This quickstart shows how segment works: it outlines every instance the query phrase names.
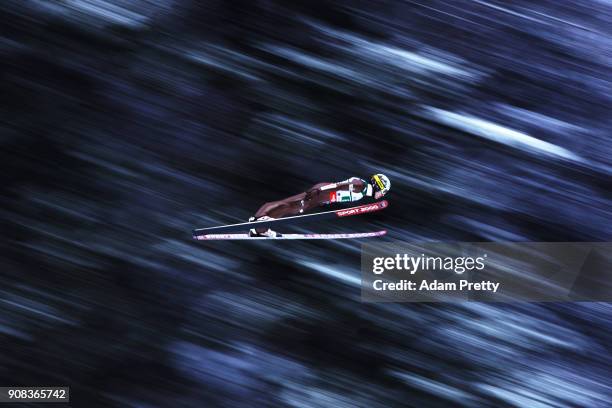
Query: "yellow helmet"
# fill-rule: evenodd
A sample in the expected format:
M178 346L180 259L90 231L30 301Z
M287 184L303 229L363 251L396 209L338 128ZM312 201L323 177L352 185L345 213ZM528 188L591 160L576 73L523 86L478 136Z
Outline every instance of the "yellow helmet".
M380 192L381 196L385 195L390 189L391 185L389 178L382 174L374 174L371 178L371 184L375 192Z

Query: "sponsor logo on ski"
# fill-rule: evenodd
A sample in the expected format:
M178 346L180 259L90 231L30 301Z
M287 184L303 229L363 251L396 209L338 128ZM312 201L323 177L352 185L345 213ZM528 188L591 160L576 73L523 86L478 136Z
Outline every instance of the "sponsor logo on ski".
M337 215L340 217L353 215L367 212L374 211L379 209L379 205L377 204L374 204L370 205L343 210L337 212Z

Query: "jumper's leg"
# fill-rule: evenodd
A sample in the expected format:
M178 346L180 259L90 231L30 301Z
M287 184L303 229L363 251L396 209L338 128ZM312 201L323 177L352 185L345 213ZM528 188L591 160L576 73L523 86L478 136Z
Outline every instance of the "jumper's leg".
M263 217L280 218L300 214L303 210L303 200L306 193L302 193L282 200L265 203L256 213L254 217L255 219L259 219ZM266 228L257 228L255 232L258 234L271 233L273 232Z
M301 193L301 194L277 201L265 203L255 214L255 218L266 216L273 218L280 218L299 214L302 206L300 202L304 199L305 193Z
M320 183L310 188L307 192L302 193L277 201L266 203L259 208L253 219L258 219L262 217L279 218L301 214L311 209L324 204L327 202L329 193L320 191L319 188L330 183ZM255 233L262 234L268 230L265 228L257 228Z

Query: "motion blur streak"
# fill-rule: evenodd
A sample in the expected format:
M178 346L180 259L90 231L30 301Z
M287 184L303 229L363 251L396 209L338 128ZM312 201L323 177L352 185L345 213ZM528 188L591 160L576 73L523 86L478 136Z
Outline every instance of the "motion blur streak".
M367 1L282 2L278 1L6 0L0 3L2 206L3 226L0 301L0 385L70 385L75 406L165 407L256 406L332 407L448 406L597 407L610 406L611 308L609 304L362 304L359 300L359 242L192 242L191 228L246 221L263 202L295 194L318 182L385 172L394 183L386 213L306 227L310 232L389 230L386 239L416 241L609 241L612 235L611 176L612 139L610 59L612 4L604 1Z

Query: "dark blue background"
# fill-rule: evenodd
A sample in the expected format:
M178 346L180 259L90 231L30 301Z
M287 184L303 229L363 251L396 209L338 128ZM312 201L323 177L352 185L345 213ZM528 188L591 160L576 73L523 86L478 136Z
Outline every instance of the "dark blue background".
M0 384L5 385L71 385L74 406L185 407L222 406L369 407L528 406L604 407L610 405L610 304L361 304L359 298L359 242L192 242L191 228L245 221L263 202L298 193L313 184L382 172L391 178L390 208L379 214L306 227L313 232L389 229L388 240L427 241L607 241L611 234L610 4L603 1L516 1L292 2L260 1L4 1L0 7L2 250L0 281Z

